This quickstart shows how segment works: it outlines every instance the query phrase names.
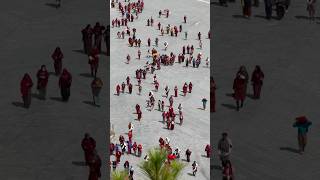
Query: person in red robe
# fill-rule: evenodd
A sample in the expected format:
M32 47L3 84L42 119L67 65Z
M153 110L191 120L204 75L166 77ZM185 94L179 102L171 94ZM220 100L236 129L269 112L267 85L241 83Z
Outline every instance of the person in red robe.
M207 144L205 148L206 154L208 158L210 157L211 153L211 148L209 144Z
M99 57L98 52L99 52L97 48L93 48L91 52L91 56L90 54L88 64L90 64L91 76L96 77L99 64Z
M137 103L135 107L136 111L137 115L140 110L140 105L138 104Z
M190 82L189 85L189 93L193 92L192 91L193 84Z
M238 74L236 78L234 80L233 86L234 94L234 98L236 101L236 107L237 111L239 111L239 107L243 107L243 105L246 95L246 81L244 76L240 74ZM242 104L239 104L240 103Z
M42 100L45 100L46 98L46 89L48 81L49 75L48 71L47 70L45 65L42 65L40 70L38 70L37 75L37 80L38 80L37 84L37 88L39 92L39 95Z
M251 81L252 82L254 95L253 95L255 99L259 99L260 97L261 92L261 88L263 84L264 74L261 69L260 66L257 65L255 68L255 69L252 74Z
M176 85L174 88L174 96L177 97L178 95L178 89Z
M92 29L90 24L89 24L81 31L82 33L82 39L84 47L84 51L86 54L90 53L92 47L92 43L93 29Z
M132 140L132 135L133 137L132 131L130 131L128 132L128 136L130 143Z
M31 79L30 75L26 73L23 78L20 83L20 90L22 97L24 105L25 108L29 108L31 104L31 89L33 85L32 79Z
M132 94L132 90L133 86L130 82L128 86L129 94Z
M59 85L61 92L62 100L64 101L68 101L68 100L70 96L70 89L72 81L72 77L70 73L65 69L63 69L62 75L60 77L59 81Z
M124 81L121 85L121 90L123 94L125 90L125 84Z
M97 48L99 52L100 54L101 52L101 48L102 38L103 32L105 28L104 26L101 26L99 22L96 22L96 23L93 29L94 39L94 46L97 47Z
M90 158L93 154L96 147L96 141L87 133L85 133L85 136L81 143L81 146L84 152L85 156L85 161L87 165L88 165L88 164L90 160Z
M56 47L56 48L52 55L51 56L54 62L54 67L56 75L59 75L61 73L62 67L62 60L64 56L60 48L61 47Z
M142 117L142 112L139 108L139 111L137 113L138 117L137 118L140 122Z
M138 157L141 157L142 153L142 145L140 143L137 148L138 148Z
M122 155L123 154L119 151L117 151L115 155L116 157L116 162L119 163Z
M116 87L116 92L119 97L120 94L120 87L119 83Z
M115 147L114 143L111 143L110 146L110 155L113 155L115 148Z
M210 77L210 112L215 112L215 108L216 100L215 95L216 85L214 80L213 77Z
M188 87L187 83L185 83L183 87L183 93L185 97L187 92Z
M135 141L132 148L133 149L134 155L136 155L137 147L137 143Z
M102 165L100 156L98 155L96 151L94 151L94 155L93 156L89 162L89 180L99 180L97 179L101 178L101 165Z

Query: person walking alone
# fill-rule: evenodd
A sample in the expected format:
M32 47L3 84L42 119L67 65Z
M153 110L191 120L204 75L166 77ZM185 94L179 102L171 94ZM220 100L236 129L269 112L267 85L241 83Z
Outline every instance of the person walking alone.
M296 118L296 122L292 126L298 129L298 138L299 150L300 154L304 153L307 142L307 135L309 126L312 124L305 116L301 116Z
M92 90L93 100L94 105L99 106L100 106L99 96L101 89L103 85L103 83L101 79L97 77L92 81L91 86Z

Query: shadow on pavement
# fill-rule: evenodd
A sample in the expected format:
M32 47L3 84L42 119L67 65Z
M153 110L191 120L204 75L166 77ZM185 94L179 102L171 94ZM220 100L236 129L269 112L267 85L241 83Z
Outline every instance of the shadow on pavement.
M212 165L211 168L214 169L218 170L222 170L222 167L218 165Z
M71 50L74 52L80 53L83 54L87 54L82 50Z
M49 76L57 76L55 72L49 72L49 74L48 72Z
M195 176L191 173L186 173L190 176Z
M50 97L51 101L52 100L60 102L63 102L62 98L60 97Z
M252 99L256 99L255 98L253 94L247 94L246 96Z
M58 8L58 5L54 3L45 3L45 5L53 8Z
M79 75L83 77L89 78L93 78L93 76L89 73L80 73Z
M233 18L244 19L248 19L246 18L242 15L232 15Z
M84 104L87 104L95 107L99 107L91 101L83 101Z
M226 96L229 97L233 97L234 96L233 93L226 93Z
M12 102L12 106L13 104L14 106L24 108L24 104L21 102Z
M280 147L280 150L285 151L287 151L299 154L301 152L297 149L296 149L289 147Z
M72 164L76 166L86 166L86 163L82 161L72 161Z
M221 105L227 108L236 110L236 106L231 104L226 104L225 103L221 104Z
M31 95L32 98L36 98L37 99L42 100L42 99L39 94L33 93Z

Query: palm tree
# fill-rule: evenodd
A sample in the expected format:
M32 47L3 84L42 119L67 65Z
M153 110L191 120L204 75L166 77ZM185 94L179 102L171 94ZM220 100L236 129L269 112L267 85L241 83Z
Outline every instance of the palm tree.
M120 171L116 170L112 172L112 180L128 180L129 178L127 171L123 170L125 171Z
M150 180L177 180L185 166L186 165L181 162L176 160L170 161L170 164L166 163L167 157L167 151L162 149L156 148L149 150L148 155L148 160L143 162L139 165L139 167L145 176Z

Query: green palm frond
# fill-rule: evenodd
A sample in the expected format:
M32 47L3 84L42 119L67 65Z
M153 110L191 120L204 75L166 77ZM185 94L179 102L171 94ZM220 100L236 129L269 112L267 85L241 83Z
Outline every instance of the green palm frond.
M179 161L171 161L171 163L170 164L166 164L167 156L167 151L163 149L155 148L148 151L148 155L149 157L148 161L146 161L142 162L139 166L140 169L147 179L152 180L177 180L185 166L186 165Z
M128 173L125 171L121 171L115 170L117 171L113 171L111 176L112 178L112 180L128 180L129 178Z

